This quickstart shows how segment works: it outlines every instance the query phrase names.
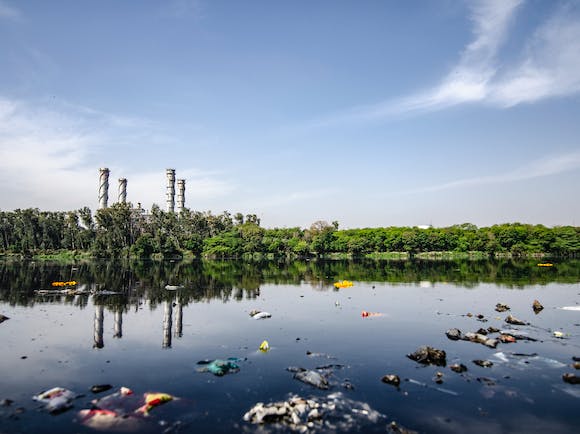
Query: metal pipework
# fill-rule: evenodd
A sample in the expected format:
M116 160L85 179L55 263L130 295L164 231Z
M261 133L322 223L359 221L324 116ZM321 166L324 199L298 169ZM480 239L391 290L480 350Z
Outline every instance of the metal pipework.
M118 188L118 202L121 203L126 203L127 193L127 179L125 178L119 178L118 183L119 181Z
M183 211L185 207L185 179L178 179L177 182L178 191L177 196L177 209L178 213L184 212Z
M175 208L175 169L166 169L167 183L167 212L173 213Z
M107 208L108 204L108 190L109 168L100 168L99 171L100 176L99 177L99 209L103 209Z

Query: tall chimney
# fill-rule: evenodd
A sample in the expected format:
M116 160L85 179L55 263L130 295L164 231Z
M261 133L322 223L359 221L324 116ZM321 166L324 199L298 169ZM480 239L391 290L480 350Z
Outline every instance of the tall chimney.
M107 208L108 204L108 188L109 168L100 168L99 171L100 175L99 180L99 209L103 209Z
M175 208L175 169L166 169L167 183L167 212L173 213Z
M126 203L127 193L127 179L125 178L119 178L118 183L119 181L118 190L118 202L121 203Z
M178 213L182 213L185 207L185 179L178 179L177 182L178 191L177 196L177 209Z

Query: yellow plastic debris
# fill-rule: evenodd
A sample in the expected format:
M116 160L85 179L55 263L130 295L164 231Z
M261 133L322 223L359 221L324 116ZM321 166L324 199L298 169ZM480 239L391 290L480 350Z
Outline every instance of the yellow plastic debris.
M334 283L334 286L337 288L344 288L353 286L353 282L352 281L344 280L343 281L339 281Z
M261 352L265 352L269 351L270 347L268 342L269 341L265 340L260 344L259 349Z

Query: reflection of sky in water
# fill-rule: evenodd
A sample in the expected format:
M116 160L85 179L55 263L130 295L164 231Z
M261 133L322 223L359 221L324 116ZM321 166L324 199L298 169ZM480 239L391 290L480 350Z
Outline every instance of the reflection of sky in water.
M182 337L176 335L180 306L162 302L152 309L147 301L122 313L122 338L113 337L119 333L119 314L106 306L102 311L102 348L94 348L99 311L91 299L85 308L55 303L38 303L29 308L0 304L0 312L12 318L0 325L3 355L0 361L2 398L14 399L20 407L34 408L29 399L36 392L59 385L84 393L93 384L125 385L137 390L161 390L194 400L201 427L210 428L213 419L221 419L221 432L227 432L255 402L284 399L289 392L306 395L320 392L294 380L285 367L298 365L310 369L333 362L347 366L334 372L335 390L347 378L356 388L348 393L353 399L362 400L406 426L425 432L463 432L467 423L471 432L574 432L580 425L576 411L579 401L561 379L562 373L571 371L571 357L580 355L580 312L564 311L556 308L578 303L580 289L577 284L551 284L513 289L486 283L468 289L457 284L426 283L411 284L361 283L336 291L329 286L302 284L261 285L258 299L196 301L182 306ZM515 327L542 341L500 345L496 351L470 342L448 340L443 332L454 326L465 332L484 327L513 328L502 321L509 313L533 325ZM463 377L445 368L421 367L404 356L424 344L447 350L448 363L461 362L469 367ZM195 372L197 360L245 356L239 373L221 378ZM533 370L535 359L526 370L525 363L492 356L497 351L532 353L564 363L566 367L545 365ZM380 378L390 372L415 381L402 381L400 392L380 382ZM61 432L79 432L77 425L67 425L74 416L72 412L57 416ZM42 414L30 412L17 423L32 427L41 422ZM458 393L458 397L437 390L432 378L436 371L444 372L442 388ZM247 315L252 308L270 312L273 318L256 321ZM476 367L472 359L490 359L496 364L490 369ZM493 308L498 301L512 306L511 312L498 314ZM269 341L272 350L264 355L256 350L264 339ZM546 308L536 316L530 305L538 298ZM467 312L485 315L487 323L465 316ZM335 358L307 357L306 351L328 354ZM552 330L564 330L567 340L553 338ZM362 318L362 310L381 315Z

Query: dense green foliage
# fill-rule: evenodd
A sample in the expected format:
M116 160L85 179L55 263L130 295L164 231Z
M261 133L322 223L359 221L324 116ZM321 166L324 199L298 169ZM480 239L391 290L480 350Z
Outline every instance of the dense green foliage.
M226 212L219 215L187 210L180 214L165 212L155 205L148 216L127 204L116 204L106 209L98 210L94 216L89 208L66 212L47 212L36 209L16 210L12 212L0 212L0 253L30 256L62 251L88 252L95 257L130 257L148 258L154 256L167 258L186 256L217 258L265 258L324 256L340 255L352 257L375 257L393 252L405 252L406 256L421 256L428 252L452 252L457 255L496 256L524 256L546 254L558 256L574 256L580 254L580 228L569 226L549 227L516 223L479 228L469 223L443 228L393 227L339 230L338 223L315 222L310 228L262 228L256 215L231 214Z

